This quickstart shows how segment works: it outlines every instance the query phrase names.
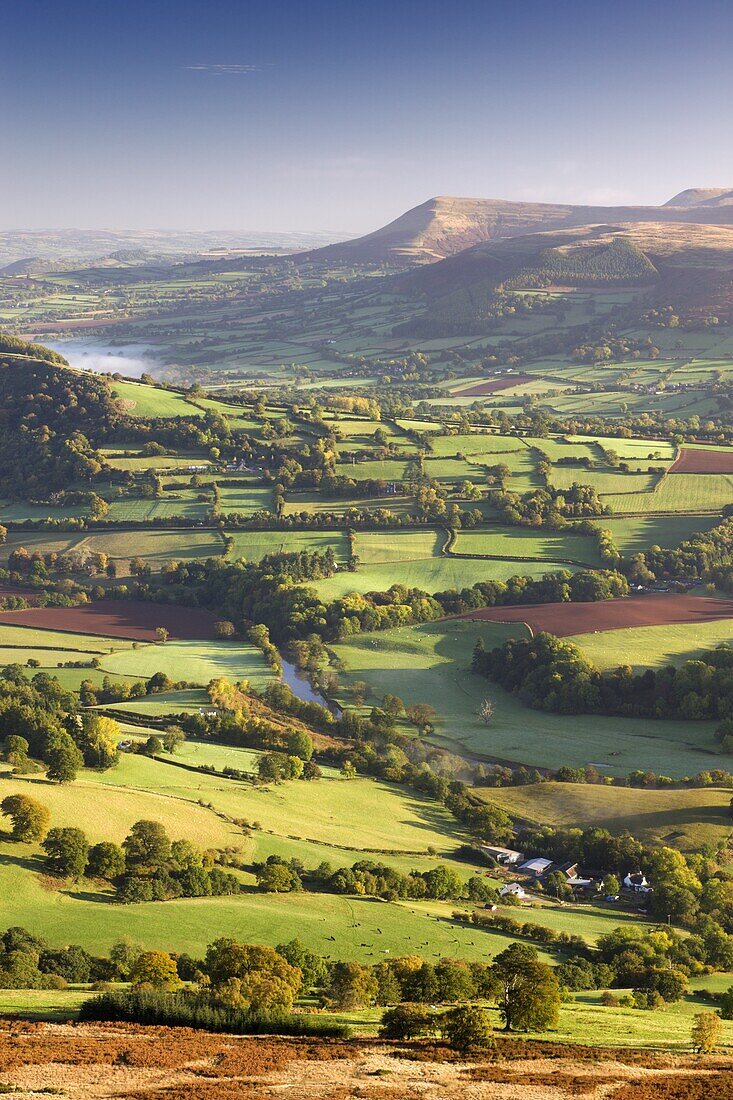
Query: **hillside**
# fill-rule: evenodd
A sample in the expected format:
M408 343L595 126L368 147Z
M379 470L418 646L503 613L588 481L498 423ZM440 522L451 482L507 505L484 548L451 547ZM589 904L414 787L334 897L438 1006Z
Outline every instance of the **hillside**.
M586 286L594 284L652 286L656 295L673 301L683 291L690 305L713 307L720 313L729 313L733 299L733 229L723 226L649 223L589 226L484 242L435 264L422 267L402 277L398 286L403 293L423 296L435 304L457 294L468 295L475 304L489 295L498 284L512 281L515 286L561 285Z
M386 262L403 264L435 262L485 241L546 231L601 223L682 222L696 224L733 225L733 191L725 189L691 189L681 193L661 207L599 207L440 196L432 198L408 211L387 225L365 236L303 254L304 258L343 262Z

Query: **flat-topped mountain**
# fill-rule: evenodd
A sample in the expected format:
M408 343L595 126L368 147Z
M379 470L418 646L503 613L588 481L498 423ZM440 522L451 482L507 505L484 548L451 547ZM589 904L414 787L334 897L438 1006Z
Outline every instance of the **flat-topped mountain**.
M662 206L612 207L523 202L495 199L482 199L442 196L435 197L411 209L387 225L367 235L306 253L307 257L345 262L410 264L436 262L487 240L595 224L673 222L719 225L733 225L733 189L692 189L681 193Z

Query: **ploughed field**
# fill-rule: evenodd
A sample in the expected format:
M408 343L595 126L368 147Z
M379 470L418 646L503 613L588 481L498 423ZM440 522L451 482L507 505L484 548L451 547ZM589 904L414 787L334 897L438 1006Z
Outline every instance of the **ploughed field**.
M556 603L492 607L469 612L459 618L506 623L524 623L535 633L546 631L559 637L637 627L701 623L733 618L733 599L727 599L663 593L588 603Z
M157 627L164 627L172 639L193 640L212 637L216 615L204 609L131 600L104 600L80 606L65 608L32 608L18 611L0 612L0 625L9 624L40 629L151 641L155 640Z
M676 460L670 468L669 472L674 474L679 473L704 474L733 473L733 449L713 449L682 447Z

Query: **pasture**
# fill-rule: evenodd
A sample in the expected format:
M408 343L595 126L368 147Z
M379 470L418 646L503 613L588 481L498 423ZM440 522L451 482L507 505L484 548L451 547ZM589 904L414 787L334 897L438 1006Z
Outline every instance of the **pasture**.
M717 754L713 722L654 721L597 716L563 716L532 710L491 681L470 672L472 649L480 636L488 649L513 636L526 637L526 628L518 623L451 620L358 637L331 647L344 666L341 704L348 705L347 687L355 679L369 684L368 707L378 702L387 692L400 696L407 704L428 703L437 710L434 739L445 747L482 758L550 768L595 764L610 775L625 775L635 768L658 771L663 759L665 772L676 778L710 768ZM487 696L494 702L495 715L489 726L479 718L478 709Z
M489 555L517 559L523 564L517 565L516 572L523 572L524 560L539 559L547 562L547 569L562 568L558 563L568 560L595 568L600 565L596 540L592 537L518 527L497 527L482 529L466 529L459 531L452 550L457 554Z
M730 836L732 827L727 811L732 791L726 788L645 789L607 786L600 784L572 784L548 782L522 787L478 788L477 793L490 802L500 805L510 814L525 823L556 826L561 829L599 827L606 828L614 833L629 832L646 843L670 845L686 851L698 851L705 843L715 847Z
M613 668L626 663L636 669L660 668L670 664L678 665L687 660L694 660L720 644L733 642L733 616L721 620L632 627L569 636L568 640L579 646L585 656L599 668Z
M733 474L712 474L670 473L661 480L653 491L613 493L603 496L603 503L612 509L612 513L647 513L664 512L673 513L696 512L710 512L719 513L722 508L733 501Z
M263 690L275 679L274 674L268 667L260 650L241 642L174 640L161 645L147 645L137 649L128 649L105 657L101 662L102 669L116 679L147 679L157 672L165 672L173 682L185 681L189 683L206 686L212 678L225 677L235 682L247 679L255 689Z

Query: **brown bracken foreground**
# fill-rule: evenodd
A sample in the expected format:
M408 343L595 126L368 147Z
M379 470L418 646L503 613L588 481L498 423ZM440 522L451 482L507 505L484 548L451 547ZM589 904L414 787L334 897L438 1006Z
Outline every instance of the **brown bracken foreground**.
M437 1042L390 1043L373 1040L340 1041L222 1036L185 1029L112 1024L55 1025L5 1021L0 1021L0 1090L24 1100L46 1093L81 1100L252 1100L287 1095L300 1100L401 1100L406 1097L434 1100L557 1100L576 1096L589 1100L731 1100L733 1096L733 1057L710 1055L705 1058L498 1038L493 1053L463 1058Z

